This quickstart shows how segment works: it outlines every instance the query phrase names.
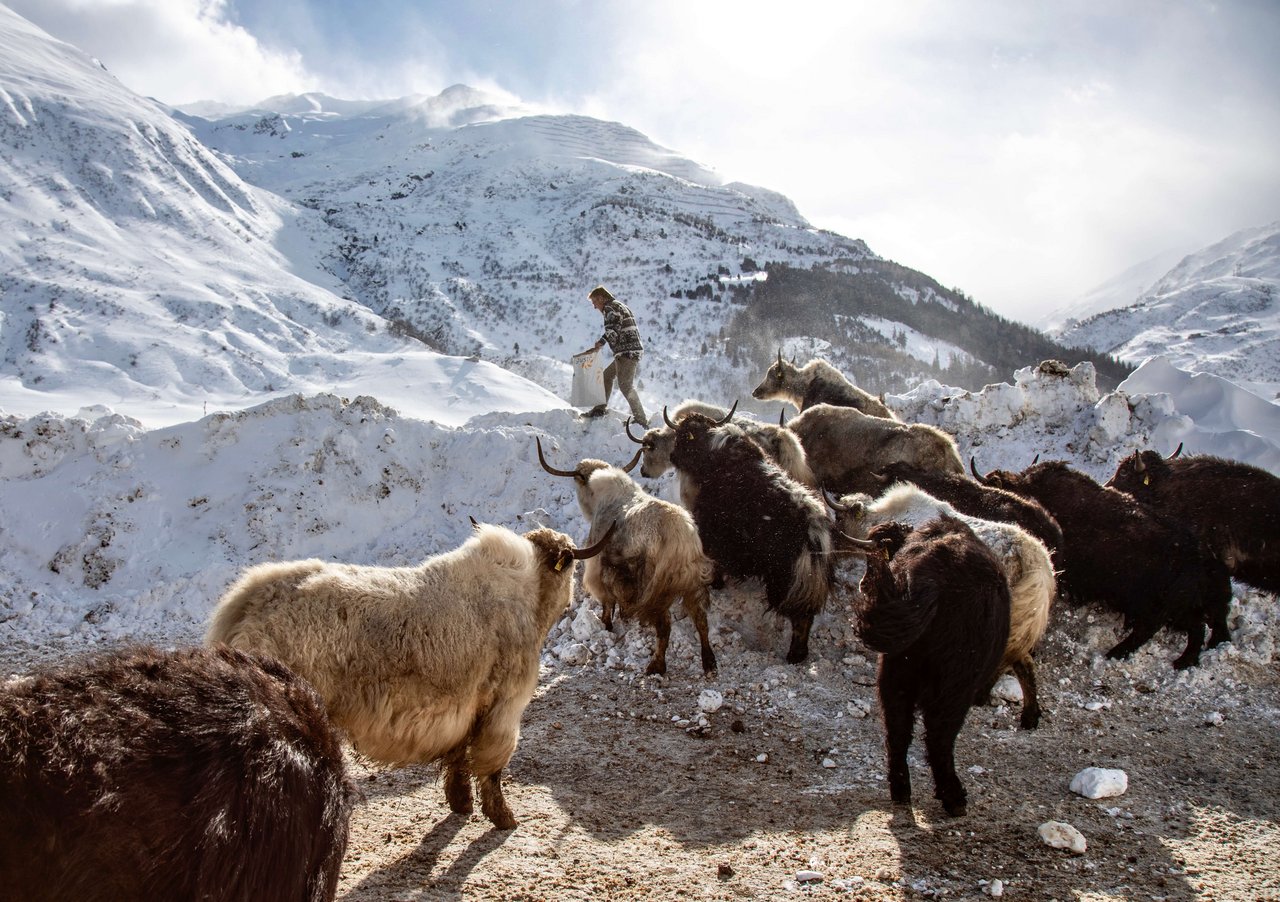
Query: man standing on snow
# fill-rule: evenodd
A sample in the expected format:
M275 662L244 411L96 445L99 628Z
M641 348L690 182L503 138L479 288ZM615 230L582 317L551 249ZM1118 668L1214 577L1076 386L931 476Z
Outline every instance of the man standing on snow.
M605 402L591 409L587 415L594 417L602 416L607 411L607 403L616 377L620 392L629 403L633 418L641 427L648 427L648 420L634 386L643 347L635 319L628 307L618 301L602 284L590 291L589 297L594 307L603 314L604 331L593 347L573 356L578 357L597 351L607 342L615 358L603 372Z

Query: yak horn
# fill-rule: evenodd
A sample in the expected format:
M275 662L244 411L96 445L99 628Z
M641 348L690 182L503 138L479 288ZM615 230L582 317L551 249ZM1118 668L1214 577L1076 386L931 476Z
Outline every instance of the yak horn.
M780 370L781 369L783 362L781 350L780 345L778 349L777 360L777 364Z
M1140 452L1134 455L1134 471L1137 473L1144 473L1147 467L1141 453Z
M474 529L480 529L480 524L473 516L469 515L470 521Z
M985 478L976 470L975 456L971 455L970 462L970 469L973 477L979 481L984 481Z
M638 444L643 444L643 438L637 438L632 435L630 431L630 426L633 419L629 416L624 424L625 432L630 440Z
M664 404L663 413L663 419L667 426L674 430L674 429L678 428L677 426L670 418L667 411L667 408Z
M847 510L847 506L842 503L837 496L832 495L823 487L821 491L822 496L828 507L838 512Z
M877 549L877 543L867 539L860 539L849 535L839 530L835 530L837 535L851 546L848 550L854 553L865 553Z
M781 407L779 413L779 427L786 427L785 416L785 407Z
M620 468L625 472L630 473L639 461L643 453L643 449L638 449L629 463Z
M617 526L616 519L611 525L603 537L596 543L586 548L575 549L572 553L574 560L580 560L594 557L603 551L605 545L611 537Z
M716 426L724 425L730 421L738 405L739 401L737 399L724 417L713 424Z
M563 477L578 478L580 474L576 471L569 471L561 470L551 467L547 462L543 453L540 442L540 438L535 437L538 458L541 465L544 470L553 475Z
M1176 449L1165 459L1171 460L1179 457L1183 449L1183 444L1184 443L1180 442Z
M1039 460L1040 455L1038 452L1033 458L1030 466L1033 466L1037 464Z

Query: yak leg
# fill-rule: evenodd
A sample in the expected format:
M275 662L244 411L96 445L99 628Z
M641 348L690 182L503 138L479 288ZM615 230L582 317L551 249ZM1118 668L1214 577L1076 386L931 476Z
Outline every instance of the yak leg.
M472 767L480 792L482 813L500 830L512 829L518 824L505 801L501 785L501 773L515 751L520 719L524 706L505 699L495 705L478 723L471 739L470 756Z
M1199 664L1200 654L1204 644L1204 634L1205 628L1202 622L1197 621L1186 629L1188 639L1186 647L1181 655L1174 661L1173 665L1176 670L1181 670Z
M953 704L943 709L928 708L923 713L927 754L935 785L935 795L942 803L947 814L954 817L964 815L967 809L967 798L965 790L955 771L954 746L967 711L967 705L959 706Z
M1029 655L1014 662L1011 668L1019 683L1022 690L1023 700L1020 721L1020 727L1025 730L1035 729L1038 725L1041 712L1037 696L1037 685L1034 662Z
M791 618L791 640L789 650L785 660L791 664L797 664L803 662L808 656L808 643L812 622L812 616L798 615Z
M878 687L885 730L885 743L888 778L891 800L896 803L909 804L911 796L910 776L907 755L914 727L915 684L910 674L897 667L891 659L882 658Z
M602 623L606 631L612 632L613 622L614 602L611 597L601 597L602 611Z
M1109 659L1125 659L1152 638L1158 631L1161 624L1153 618L1141 621L1136 621L1130 634L1123 640L1106 652L1105 656Z
M653 655L645 671L646 674L662 675L666 673L666 653L670 639L671 625L669 610L662 610L656 615L654 625L656 633L656 647Z
M700 642L702 667L705 675L713 674L717 668L717 662L709 641L707 610L709 603L709 596L705 587L701 587L697 590L684 598L685 608L695 626Z
M1230 589L1228 584L1225 597L1209 605L1208 615L1207 619L1211 629L1208 647L1213 648L1225 642L1232 641L1227 621L1230 607Z
M444 762L445 778L445 798L452 812L460 814L470 814L473 810L473 798L471 782L471 774L467 761L467 748L464 743L448 755Z

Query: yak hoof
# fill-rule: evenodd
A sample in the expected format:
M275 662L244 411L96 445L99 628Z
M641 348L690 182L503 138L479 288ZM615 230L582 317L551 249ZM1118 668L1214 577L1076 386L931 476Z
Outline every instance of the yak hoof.
M665 660L653 659L647 666L645 671L646 675L665 675L666 671L666 667Z
M507 831L515 829L518 825L518 821L514 817L508 810L494 815L490 815L489 818L493 824L495 829Z
M1038 727L1040 718L1040 711L1036 710L1032 711L1024 710L1021 715L1020 720L1020 728L1024 730L1033 730Z
M1184 670L1194 666L1198 666L1200 662L1198 653L1190 656L1185 654L1179 657L1172 663L1175 670Z
M709 652L702 656L702 664L705 677L712 677L717 673L718 665L715 655Z
M963 816L967 814L967 804L965 800L959 800L961 801L949 803L944 801L943 804L944 809L948 816L955 817Z

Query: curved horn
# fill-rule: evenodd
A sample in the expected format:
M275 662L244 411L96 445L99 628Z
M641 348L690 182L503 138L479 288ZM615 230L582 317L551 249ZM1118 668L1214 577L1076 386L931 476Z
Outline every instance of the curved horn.
M839 530L835 530L836 534L845 542L851 546L849 550L855 553L863 553L871 551L877 548L877 543L871 540L855 538Z
M643 453L643 449L638 449L630 462L620 468L625 472L630 473L639 461Z
M469 515L470 521L474 529L480 529L480 524L474 517Z
M586 548L575 549L572 554L574 560L580 560L596 556L603 551L605 545L611 537L617 526L616 519L602 538L594 544Z
M543 469L552 475L564 477L577 478L580 474L576 471L567 471L554 468L549 465L546 460L542 450L539 437L535 437L538 459Z
M643 444L643 438L637 438L632 435L630 431L630 426L633 419L629 416L624 424L625 431L629 439L635 443L639 444Z
M976 470L975 456L971 455L970 462L970 469L973 477L979 481L983 481L984 477Z
M847 510L847 506L842 503L838 497L832 495L823 487L821 491L823 499L831 510L838 512Z
M1037 464L1039 460L1040 455L1038 452L1034 457L1032 462L1030 466L1033 466Z
M721 419L714 423L715 426L719 426L728 423L731 419L740 401L736 400L726 415Z
M779 346L777 354L777 364L781 370L781 367L783 362L781 350L781 347Z
M1179 457L1183 449L1183 444L1184 443L1180 442L1176 449L1165 459L1171 460Z
M677 426L670 418L667 411L667 407L664 405L663 411L663 415L664 421L668 427L674 429L678 428Z
M786 427L785 416L785 408L780 408L779 415L779 427Z

